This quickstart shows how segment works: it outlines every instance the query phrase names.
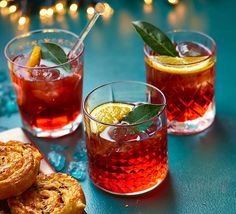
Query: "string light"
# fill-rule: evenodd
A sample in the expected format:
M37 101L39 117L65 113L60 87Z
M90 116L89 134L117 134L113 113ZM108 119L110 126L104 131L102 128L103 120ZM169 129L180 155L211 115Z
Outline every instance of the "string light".
M46 13L48 17L49 16L52 16L54 14L54 10L52 8L48 8Z
M154 2L151 0L144 0L144 3L148 5L152 4Z
M87 9L87 14L89 15L93 15L95 11L95 9L91 6L90 5Z
M58 12L62 11L64 9L64 5L61 3L57 3L55 7Z
M1 8L5 8L7 6L8 2L6 0L2 0L1 2L0 0L0 6Z
M79 14L78 15L79 6L78 2L73 0L68 8L66 6L66 4L64 0L58 0L58 2L53 6L41 8L38 13L40 17L40 20L49 20L54 14L55 13L62 15L64 15L65 14L67 10L72 18L77 18ZM22 5L19 6L11 3L8 7L9 2L15 0L0 0L0 8L4 8L1 11L1 16L5 10L5 15L7 15L11 14L11 20L14 13L14 20L17 21L20 28L25 29L26 24L28 24L30 20L29 19L29 18L24 15L26 10ZM104 21L107 21L113 15L114 11L110 6L108 3L103 3L105 8L105 10L103 16ZM88 19L92 18L95 12L95 9L93 5L89 5L86 10ZM150 4L154 1L152 0L144 0L145 3Z
M103 12L102 16L104 19L108 19L113 15L114 11L110 6L108 3L104 3L105 9L104 14Z
M69 8L70 12L76 12L78 8L78 4L74 3L72 3Z
M168 0L169 3L175 5L179 3L179 0Z
M28 19L24 16L21 16L18 21L18 24L21 25L21 26L26 24L27 20Z
M40 16L44 17L45 16L47 15L47 9L44 8L40 9L40 13L39 11Z
M17 8L15 5L11 5L9 8L9 13L11 14L16 12Z

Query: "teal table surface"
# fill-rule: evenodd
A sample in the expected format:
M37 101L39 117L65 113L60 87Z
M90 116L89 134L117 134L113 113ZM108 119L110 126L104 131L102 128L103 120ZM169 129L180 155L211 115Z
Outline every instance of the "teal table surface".
M134 80L145 81L145 72L143 56L143 43L134 31L130 21L138 19L145 20L153 23L165 31L177 28L181 28L201 31L213 37L217 44L216 118L214 124L207 130L199 134L191 136L168 136L169 173L167 178L158 188L144 195L132 197L124 197L111 195L100 190L93 185L86 174L80 181L85 193L87 202L86 213L91 214L124 214L185 213L215 213L236 213L236 141L235 137L236 127L236 109L235 105L236 83L235 55L236 45L236 30L235 26L236 16L236 1L232 0L198 0L194 1L190 0L181 1L177 6L170 6L165 0L155 1L152 6L145 6L143 1L136 1L114 0L109 2L115 13L107 20L99 19L92 31L86 39L84 86L84 96L97 85L116 80ZM86 13L81 10L78 17L72 17L68 14L63 16L55 15L49 22L44 22L36 15L32 15L28 29L19 29L16 21L12 20L7 16L0 15L0 57L0 131L17 127L21 127L21 120L15 102L15 98L10 83L3 51L6 44L12 37L25 31L43 28L63 28L78 34L87 22ZM47 158L54 147L66 160L66 165L61 167L66 173L69 163L75 158L74 151L79 148L84 151L83 128L81 127L73 134L60 139L47 141L29 136L41 149ZM59 144L59 149L55 147Z

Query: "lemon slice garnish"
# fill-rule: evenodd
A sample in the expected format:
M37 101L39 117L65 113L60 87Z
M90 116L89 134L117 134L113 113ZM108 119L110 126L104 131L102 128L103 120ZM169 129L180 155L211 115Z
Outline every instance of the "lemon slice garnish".
M41 48L39 46L35 45L31 54L27 63L27 66L30 67L34 67L40 64L41 56Z
M134 107L134 105L123 103L106 103L97 107L91 112L91 116L97 120L108 124L118 124ZM93 121L91 121L91 124L90 124L92 132L95 133L101 133L107 126L97 122Z
M212 57L207 56L187 57L180 57L160 56L150 56L148 59L146 56L145 61L152 67L153 67L158 70L171 73L185 74L190 73L195 73L200 72L209 68L213 66L214 64L214 59L212 59Z

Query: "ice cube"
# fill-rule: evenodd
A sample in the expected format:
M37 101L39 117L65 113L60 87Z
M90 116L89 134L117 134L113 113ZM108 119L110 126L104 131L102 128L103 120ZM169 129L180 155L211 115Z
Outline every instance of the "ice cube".
M0 115L7 115L9 116L14 113L18 111L17 104L16 105L16 100L12 86L8 84L3 84L1 85L0 86L0 107L1 105L0 111Z
M56 69L50 69L48 73L47 74L47 80L56 80L60 78L60 71Z
M79 63L77 59L75 59L71 61L71 69L74 70L78 69L79 65Z
M80 181L81 181L85 180L86 176L86 167L85 163L80 161L78 162L73 161L69 164L67 172L72 176Z
M160 130L162 126L162 122L161 119L159 119L155 121L144 131L150 136L151 136L155 134L156 132Z
M203 56L202 53L203 52L202 49L204 48L199 45L195 43L186 42L182 42L177 44L176 49L179 53L181 58L182 57L187 57L191 56L189 57Z
M30 72L29 74L28 69L21 67L19 65L23 66L27 66L26 65L28 61L29 57L28 55L22 55L24 54L16 56L13 60L15 64L12 66L11 67L13 68L11 68L17 76L25 79L30 79Z
M57 152L53 151L52 151L48 153L48 159L49 161L52 165L56 171L62 171L65 166L65 156Z
M110 128L110 130L108 132L109 137L116 142L125 142L137 140L138 134L136 130L131 127L127 127L123 126L125 127L120 127Z
M56 80L60 78L60 74L59 70L55 69L46 69L48 68L44 65L40 65L40 67L36 67L32 72L32 76L34 80L45 81L45 80L48 81ZM40 69L41 68L43 69Z
M10 115L15 112L17 112L18 109L17 106L16 102L12 100L8 100L6 104L6 108L8 115Z
M22 66L26 65L29 58L29 56L28 55L24 55L22 54L17 56L13 59L14 63L16 63L18 65L24 65Z
M86 152L87 151L84 144L80 143L76 146L75 152L73 156L76 161L85 161L86 163L86 157L87 159Z

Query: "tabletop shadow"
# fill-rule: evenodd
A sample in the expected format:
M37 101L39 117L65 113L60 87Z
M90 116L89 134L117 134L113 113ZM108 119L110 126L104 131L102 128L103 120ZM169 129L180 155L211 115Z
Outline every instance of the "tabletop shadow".
M213 148L214 147L218 147L226 149L236 149L236 144L234 138L235 134L236 122L236 118L232 118L231 116L223 115L219 115L221 116L216 116L214 123L208 129L203 132L198 134L196 137L197 141L201 144L205 144L205 145Z

